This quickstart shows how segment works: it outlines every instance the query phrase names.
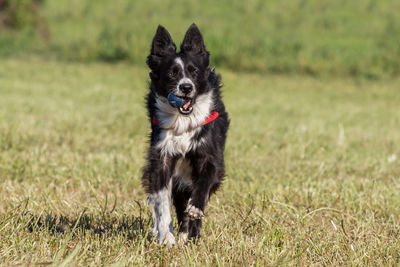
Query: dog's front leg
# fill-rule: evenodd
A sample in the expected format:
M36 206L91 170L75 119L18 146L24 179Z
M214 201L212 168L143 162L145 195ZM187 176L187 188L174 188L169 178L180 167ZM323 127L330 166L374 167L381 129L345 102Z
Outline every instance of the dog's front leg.
M202 224L201 220L204 216L205 207L208 201L210 196L210 192L219 185L219 180L217 175L217 171L215 166L212 162L199 162L192 164L194 165L193 172L193 178L194 182L193 186L193 190L186 209L186 212L191 221L189 223L189 238L191 239L200 237L201 226ZM197 164L201 163L201 169Z
M171 160L167 158L164 158L160 167L157 160L153 162L152 166L148 166L149 174L149 180L148 189L150 193L148 197L148 201L152 214L154 226L153 233L155 235L157 234L159 244L173 245L175 244L175 240L173 232L173 226L171 216L171 188L172 184L171 173Z

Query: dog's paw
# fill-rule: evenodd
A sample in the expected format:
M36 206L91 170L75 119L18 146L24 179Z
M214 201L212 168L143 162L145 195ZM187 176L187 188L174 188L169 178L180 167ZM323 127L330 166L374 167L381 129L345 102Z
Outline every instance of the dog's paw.
M188 240L188 233L186 232L180 232L178 235L178 242L181 243L186 243Z
M205 216L204 215L203 211L191 204L190 200L185 211L191 220L201 219Z
M155 225L152 229L151 233L154 238L157 237L158 233L156 226Z
M167 232L164 236L160 236L159 239L159 244L162 245L170 246L174 246L176 243L174 235L170 232Z

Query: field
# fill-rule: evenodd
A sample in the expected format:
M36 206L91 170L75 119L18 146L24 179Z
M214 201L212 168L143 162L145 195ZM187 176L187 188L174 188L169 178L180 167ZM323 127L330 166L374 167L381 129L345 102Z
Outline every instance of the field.
M396 0L377 1L373 0L343 0L329 1L311 0L271 1L257 0L243 1L239 0L201 1L165 0L161 3L156 0L137 1L125 0L112 1L102 0L93 1L87 0L6 0L16 2L43 2L40 6L40 18L33 30L27 26L16 33L1 30L1 9L0 13L0 56L23 56L27 53L34 53L46 57L87 62L100 60L109 62L124 61L141 65L149 49L149 43L158 24L163 24L171 33L178 45L182 41L184 33L191 23L196 22L204 34L207 46L212 53L212 61L215 65L234 70L292 74L304 74L313 76L364 77L372 80L400 76L400 52L398 38L400 34L400 20L398 14L400 2ZM25 12L19 16L21 22L29 21L30 17Z
M72 63L32 58L23 59L0 59L0 265L52 264L56 266L97 266L102 265L127 266L174 265L178 266L207 265L217 266L280 265L397 265L400 261L400 231L399 162L400 122L398 80L369 81L364 79L343 79L237 73L226 69L218 69L223 74L225 103L232 119L226 151L227 176L221 190L212 198L207 210L202 240L196 245L180 245L175 248L159 247L150 236L151 218L140 183L141 169L144 161L149 124L146 119L143 98L147 89L147 69L129 64Z

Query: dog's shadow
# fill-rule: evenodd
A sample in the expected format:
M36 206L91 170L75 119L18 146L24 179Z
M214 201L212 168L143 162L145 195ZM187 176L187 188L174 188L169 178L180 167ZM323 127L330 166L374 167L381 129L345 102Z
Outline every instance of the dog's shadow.
M106 213L97 215L88 213L84 209L82 212L74 216L54 215L51 211L45 215L36 215L30 211L26 211L23 217L25 217L26 227L29 232L47 231L54 235L59 234L65 234L78 235L92 233L96 235L109 236L122 235L129 240L146 239L151 242L152 236L148 230L150 229L151 219L147 216L140 213L140 216L128 215L117 215Z

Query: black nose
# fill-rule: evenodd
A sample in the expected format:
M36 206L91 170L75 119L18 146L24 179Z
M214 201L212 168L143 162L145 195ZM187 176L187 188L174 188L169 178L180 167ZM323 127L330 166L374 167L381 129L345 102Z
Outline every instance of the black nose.
M191 92L193 88L192 84L190 83L183 83L179 85L179 89L184 93L187 94Z

